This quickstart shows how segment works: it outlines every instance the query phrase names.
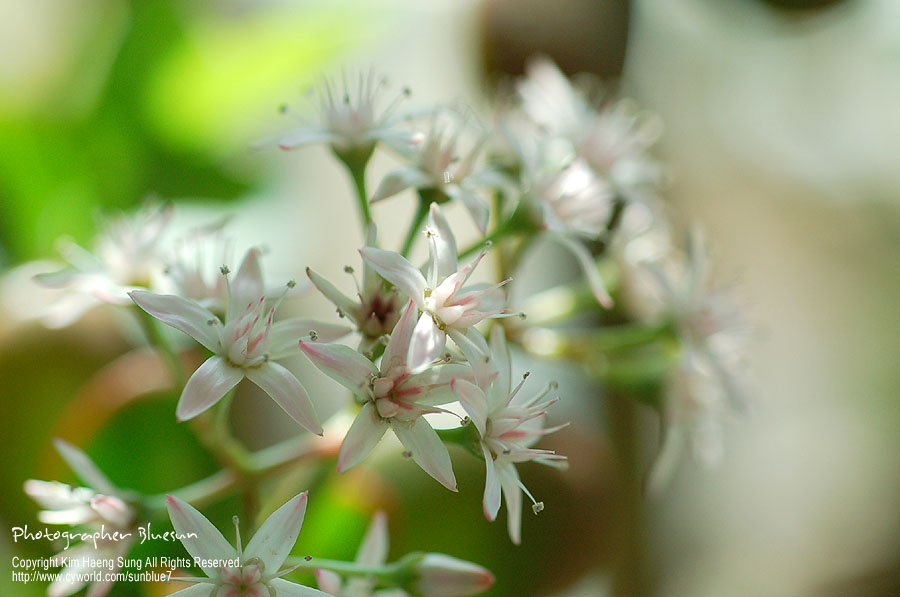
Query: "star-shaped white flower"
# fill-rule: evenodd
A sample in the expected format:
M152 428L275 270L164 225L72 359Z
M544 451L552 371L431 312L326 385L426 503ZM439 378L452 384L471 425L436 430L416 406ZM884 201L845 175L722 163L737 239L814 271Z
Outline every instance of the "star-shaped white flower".
M472 378L466 366L450 364L438 366L423 372L413 373L408 363L409 345L414 333L414 324L417 312L414 304L411 300L392 333L378 368L358 352L342 345L300 341L300 347L319 369L349 389L364 403L342 444L337 465L339 471L344 472L364 459L381 439L387 429L391 428L414 460L426 472L450 490L456 491L456 482L448 452L436 432L422 415L442 411L438 406L455 400L449 384L455 377Z
M444 198L462 202L481 232L485 232L490 214L488 203L479 193L481 189L494 189L508 186L507 182L499 172L489 168L476 168L478 158L484 143L485 137L478 141L464 154L458 154L457 145L464 126L456 123L454 130L448 132L448 124L441 114L434 114L432 118L429 131L422 141L405 153L410 163L393 170L386 175L371 199L373 203L391 197L406 189L411 188L436 191Z
M547 410L558 398L542 401L555 385L548 386L544 391L529 399L516 398L524 383L524 379L515 388L511 388L511 370L509 354L502 328L496 325L491 336L491 346L496 366L495 379L480 387L463 379L454 379L452 386L459 400L477 429L486 466L486 483L483 502L484 515L491 521L495 520L500 507L501 489L506 501L508 529L512 541L518 545L521 541L522 492L532 500L535 514L543 510L543 502L537 502L520 480L515 464L530 461L558 467L566 465L567 458L552 451L530 447L541 437L564 428L567 424L545 429L542 422Z
M467 266L458 270L458 256L455 238L439 206L432 203L426 229L430 252L427 278L403 256L393 252L371 247L361 248L361 255L378 273L410 298L421 312L410 342L407 363L413 372L421 371L442 356L447 336L451 337L469 361L481 380L490 374L488 359L490 355L486 340L474 326L485 319L508 316L504 293L499 289L512 279L507 279L493 286L483 285L464 286L475 268L486 254L486 250Z
M395 114L397 106L411 93L406 88L388 107L379 113L377 106L378 97L386 83L385 79L377 76L373 69L367 74L360 73L355 85L349 83L345 76L342 88L337 90L331 81L323 79L318 90L320 115L318 123L304 122L302 126L281 137L278 142L280 148L287 150L314 143L328 143L339 155L354 152L369 155L377 142L382 142L395 149L403 149L419 141L420 135L402 126L403 119Z
M270 597L322 597L328 594L282 579L293 569L280 570L297 539L303 522L307 503L307 492L303 492L291 499L269 516L244 549L238 530L236 548L231 545L209 520L189 504L172 495L167 495L167 507L172 524L186 550L196 559L209 564L200 566L209 578L179 578L178 580L198 583L194 586L172 593L181 597ZM239 565L228 567L212 565L217 561L235 561ZM234 523L237 530L237 516Z
M57 482L30 480L25 482L24 491L44 509L38 515L39 521L49 524L77 526L92 533L101 530L104 534L94 543L85 541L58 554L69 559L57 579L48 588L48 597L65 597L78 591L88 583L79 578L88 578L96 571L102 579L117 570L119 557L125 556L133 544L137 514L130 504L131 494L115 486L84 452L64 441L57 439L54 444L58 452L81 479L91 487L73 487ZM91 583L87 593L88 597L103 597L114 584L110 579ZM115 563L112 571L107 563L111 561ZM118 541L107 537L119 537Z
M63 327L74 322L91 308L102 303L125 305L130 303L127 293L135 288L147 288L162 271L161 239L172 217L173 209L171 204L149 203L133 215L117 214L101 222L102 227L91 252L69 239L60 239L58 247L68 266L59 271L35 275L36 282L48 287L67 289L66 294L60 297L57 303L49 308L43 320L49 327Z
M160 295L138 290L130 293L134 302L152 316L190 336L214 354L197 369L186 384L177 406L176 415L180 421L191 419L212 406L245 377L260 387L299 424L313 433L322 434L322 428L306 390L290 371L274 361L294 353L298 339L315 331L324 341L337 339L349 332L347 328L317 323L309 319L295 318L274 322L274 315L278 301L267 310L261 271L259 265L259 249L250 249L229 289L228 306L224 324L214 313L195 302L173 295ZM223 275L228 275L228 269L223 267Z

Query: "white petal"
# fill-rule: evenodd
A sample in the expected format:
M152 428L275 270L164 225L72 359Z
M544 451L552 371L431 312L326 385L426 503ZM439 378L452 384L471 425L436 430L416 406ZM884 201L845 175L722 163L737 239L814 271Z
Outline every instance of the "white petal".
M237 273L230 284L230 294L228 307L227 320L232 322L249 305L259 300L265 293L259 259L261 252L258 248L251 248L245 256Z
M213 356L206 361L195 371L186 384L178 403L175 414L180 422L193 418L213 405L244 378L244 373L242 369L230 365L223 357Z
M571 252L586 276L586 280L593 294L600 305L608 309L613 306L613 301L607 290L605 285L597 269L595 260L588 250L582 243L559 234L553 234L552 237Z
M431 264L434 269L431 273L429 282L433 287L443 280L457 271L458 261L458 253L455 238L447 221L437 203L431 203L428 219Z
M450 385L453 380L458 379L474 382L474 378L471 368L465 365L457 364L449 364L434 367L409 377L399 385L398 391L403 394L413 394L415 403L422 406L435 406L449 403L457 400L454 392Z
M461 188L453 194L453 198L462 202L472 218L482 235L485 235L490 214L490 210L486 201L476 193L469 190Z
M403 314L393 330L384 352L381 367L382 373L387 373L391 368L406 365L409 352L409 348L416 322L418 311L414 302L410 300Z
M426 280L420 271L416 268L405 258L397 253L370 247L365 247L359 251L363 259L370 265L386 280L391 283L415 302L421 310L424 300L424 293L427 286Z
M388 198L408 188L414 188L424 186L431 184L429 177L424 173L418 169L411 166L401 166L386 175L379 185L371 199L372 203Z
M411 371L416 372L423 370L441 357L446 341L446 333L438 328L430 314L423 313L416 324L409 347L407 362Z
M339 325L323 323L309 318L291 318L274 323L269 333L268 344L268 351L271 359L275 360L297 353L299 339L308 340L311 331L315 331L318 342L333 342L342 338L352 331L349 327Z
M306 273L316 288L331 302L337 307L339 311L356 323L355 318L356 312L359 308L359 303L346 296L341 292L329 281L310 268L307 268Z
M685 446L685 436L682 428L677 426L673 427L667 426L663 432L663 436L659 451L644 480L644 491L648 496L655 497L659 496L671 482L678 465Z
M276 590L277 597L331 597L331 595L322 591L297 584L280 578L277 578L270 581L270 585Z
M375 567L384 564L387 559L389 548L389 539L387 523L387 514L383 511L378 511L374 515L365 535L362 541L356 557L356 562L365 566Z
M508 397L511 391L511 362L509 349L506 341L504 329L501 325L495 325L491 331L490 342L490 346L495 368L498 373L498 377L494 383L499 389L504 398Z
M288 150L302 146L321 142L330 143L337 140L337 136L323 130L310 128L300 129L289 132L278 140L278 145L281 149Z
M307 492L302 492L291 499L270 515L260 527L244 550L244 559L258 558L265 564L265 574L273 574L278 571L293 548L299 534L303 521L307 504Z
M184 537L180 539L186 549L193 557L210 560L215 559L229 559L237 557L236 551L209 520L191 505L172 495L166 495L168 512L175 531ZM212 578L219 578L219 569L215 567L202 567L205 573Z
M480 332L474 328L468 328L465 332L452 328L448 328L448 334L464 354L475 375L477 385L482 388L487 388L496 376L496 371L486 342Z
M495 461L495 466L507 507L507 514L508 532L513 543L518 546L521 542L522 489L519 486L519 478L515 467L512 463Z
M457 397L479 432L483 438L486 434L486 424L489 413L487 400L483 391L476 385L464 380L459 379L453 381L451 385Z
M306 429L315 434L322 435L323 431L317 414L308 394L303 386L289 370L278 364L270 361L256 368L247 368L246 373L247 378L262 389L284 410L298 423Z
M338 458L337 467L338 472L345 472L363 460L378 443L389 426L389 423L378 415L377 410L371 401L367 401L354 421L343 441Z
M217 329L221 324L218 318L211 312L193 301L172 295L160 295L145 291L136 290L128 294L133 301L146 312L163 322L189 335L212 352L217 352L219 343L219 333Z
M483 442L481 445L486 464L486 477L483 501L483 508L485 516L488 520L493 521L496 519L500 507L501 497L501 488L492 454L489 448Z
M362 398L368 398L368 388L371 377L378 374L378 370L373 363L356 351L344 345L300 341L299 346L302 352L307 355L318 369Z
M398 438L417 464L427 473L443 485L452 491L457 491L457 485L448 451L437 434L424 418L418 417L412 425L397 422L391 427Z
M84 452L72 444L57 437L53 442L56 449L61 456L81 480L100 493L114 495L118 490L108 477L100 470Z

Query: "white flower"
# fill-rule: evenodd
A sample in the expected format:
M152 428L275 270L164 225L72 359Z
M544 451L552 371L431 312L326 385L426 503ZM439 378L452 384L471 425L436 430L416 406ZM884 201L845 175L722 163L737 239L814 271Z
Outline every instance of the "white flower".
M408 364L413 372L422 371L442 355L448 334L464 354L480 377L489 375L489 351L485 339L474 326L485 319L506 316L508 311L504 306L505 297L500 289L510 278L492 286L478 285L464 287L474 269L485 255L486 250L467 266L458 269L456 240L438 205L432 203L426 229L431 257L429 262L427 278L404 257L396 253L367 246L360 251L363 258L383 277L408 296L422 312L409 345Z
M52 310L44 321L52 327L63 327L75 321L89 309L101 303L130 304L127 292L137 288L147 288L162 269L160 241L171 219L173 209L171 204L158 205L151 203L133 215L119 214L106 220L91 252L69 239L61 239L58 244L59 250L69 265L60 271L37 275L34 279L44 286L67 289L70 295L60 299L65 308Z
M280 570L294 545L301 529L307 504L307 492L303 492L288 501L266 519L244 549L235 516L237 547L233 547L206 517L187 503L172 495L167 495L167 508L174 528L185 548L201 565L208 578L179 578L178 580L197 583L196 585L171 594L183 597L270 597L314 597L328 594L279 578L293 569ZM221 566L217 562L237 560L237 566Z
M314 433L321 434L322 429L312 403L305 389L291 372L273 361L293 353L299 338L314 331L324 340L337 339L350 331L346 328L315 323L311 320L296 318L273 322L278 301L267 310L261 271L259 265L259 249L250 249L229 288L228 305L224 323L210 311L195 302L173 295L159 295L143 291L135 291L130 294L135 303L151 315L190 336L214 354L197 369L185 385L176 410L178 419L183 421L194 417L212 406L245 377L260 387L299 424ZM228 269L223 267L223 275L228 276Z
M406 153L410 163L400 167L387 174L371 199L373 203L390 197L408 188L433 191L437 194L435 201L457 200L463 203L481 232L485 233L490 213L488 204L479 193L479 189L496 189L507 184L505 179L497 172L489 168L476 169L477 160L484 143L484 138L478 141L464 154L458 153L457 145L464 126L456 125L456 130L447 131L448 124L436 113L432 118L429 131L422 142Z
M87 532L102 532L94 542L83 542L58 554L68 558L68 562L57 579L47 588L49 597L64 597L80 590L88 582L77 579L97 572L104 578L118 569L118 558L126 555L134 542L136 513L129 504L130 494L116 487L81 450L62 440L55 440L54 444L61 455L81 479L94 487L73 487L57 482L30 480L25 482L24 491L44 509L37 516L43 523L76 526L86 525ZM92 583L86 594L90 597L100 597L109 591L113 583L109 580ZM108 564L110 560L115 564L111 570Z
M384 110L379 113L376 107L378 96L385 85L385 79L377 77L373 69L366 76L361 72L354 87L344 78L342 90L335 90L332 82L324 78L318 90L320 115L318 124L307 123L281 137L278 143L281 148L287 150L314 143L329 143L338 154L358 153L368 156L377 142L382 142L395 149L402 149L417 142L421 138L418 134L401 127L402 118L393 115L399 103L411 93L407 88Z
M173 249L165 258L164 273L174 294L194 301L216 313L223 313L227 310L228 295L226 278L218 274L217 265L230 262L231 255L229 239L223 236L222 230L227 220L223 219L213 224L195 229L183 237L175 240Z
M357 300L350 299L326 279L308 267L307 275L319 291L337 307L338 314L349 319L357 328L363 337L359 347L359 351L366 351L383 337L391 332L399 319L403 301L395 289L386 290L384 280L380 278L369 264L364 262L362 287L358 287ZM367 237L367 244L374 245L376 241L375 225L370 225ZM352 273L352 269L347 268L348 273Z
M663 488L673 473L685 440L689 440L696 459L706 466L716 466L723 458L723 422L728 415L745 407L744 378L747 329L742 322L732 296L727 290L709 290L709 267L707 249L702 235L696 228L688 235L685 259L647 265L646 269L655 285L664 310L663 316L671 320L681 345L679 360L667 378L664 411L665 436L661 450L648 478L648 490L652 492Z
M543 510L543 502L537 502L520 480L516 468L517 463L533 461L552 466L565 466L566 458L552 451L530 447L541 437L564 428L567 424L545 429L542 423L547 409L559 399L542 400L556 385L552 384L542 392L527 400L517 398L525 380L511 389L511 370L509 354L502 328L496 325L491 335L491 345L497 369L493 381L479 386L462 379L453 380L452 386L460 402L478 431L481 449L486 463L486 482L483 503L484 515L491 521L495 520L500 507L501 489L506 501L508 529L512 541L518 545L521 541L522 492L532 500L535 514Z
M423 470L449 489L456 491L456 482L448 452L438 435L422 415L441 411L435 406L455 401L449 384L455 377L469 377L468 368L461 365L445 365L414 374L408 362L410 353L409 346L415 332L414 325L417 312L414 304L411 300L392 333L378 368L358 352L342 345L300 341L300 348L320 370L349 389L364 402L362 409L352 425L341 447L337 467L341 473L354 466L368 455L390 427L414 460Z

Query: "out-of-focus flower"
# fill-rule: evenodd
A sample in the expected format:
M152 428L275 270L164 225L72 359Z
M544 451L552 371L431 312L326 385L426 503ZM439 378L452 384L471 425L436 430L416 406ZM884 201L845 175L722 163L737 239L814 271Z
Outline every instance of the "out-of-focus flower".
M59 453L80 478L94 488L80 487L76 488L57 482L30 480L25 482L24 491L44 509L38 515L40 522L81 527L81 533L92 533L95 537L92 542L85 541L60 553L68 558L67 563L57 579L47 588L49 597L64 597L78 591L88 583L85 579L97 571L104 580L118 569L118 559L126 554L135 541L136 512L129 503L132 496L114 485L81 450L62 440L56 440L55 445ZM101 597L109 591L113 583L110 579L91 583L87 593L88 597ZM108 564L111 560L114 564L111 570Z
M365 352L374 346L378 341L391 332L399 319L403 302L395 289L386 290L383 279L379 277L370 265L364 262L362 287L358 287L357 300L350 299L326 279L308 267L307 275L319 291L336 306L340 316L348 318L356 326L363 337L358 350ZM376 240L376 233L374 225L370 225L367 237L367 244L374 247ZM347 268L348 272L352 273L351 269Z
M206 517L187 503L172 495L167 495L167 508L175 531L186 549L200 565L209 578L177 578L181 581L199 583L194 586L171 594L186 597L214 595L218 597L307 597L324 596L328 594L280 578L294 569L280 570L296 541L302 526L307 504L307 492L303 492L288 501L266 519L245 548L243 548L236 516L235 521L237 547L233 547ZM222 565L221 562L236 562L238 565Z
M192 300L216 313L223 313L227 310L228 294L225 276L217 275L216 266L231 261L230 243L223 233L223 228L227 220L223 219L213 224L192 230L184 236L175 240L173 248L164 258L164 273L174 294Z
M362 409L348 432L340 450L337 467L342 473L363 460L390 427L414 460L423 470L449 489L456 491L456 482L448 452L438 435L422 415L442 411L437 405L455 401L449 383L457 377L470 377L467 366L447 364L414 374L408 362L417 309L411 300L393 331L382 358L380 368L356 351L342 345L300 341L300 347L319 369L349 389L364 402Z
M309 319L295 318L274 322L274 314L280 298L267 311L258 249L250 249L229 288L228 305L224 324L215 314L193 301L172 295L161 295L135 290L130 295L137 305L161 321L189 335L214 354L197 369L185 385L176 410L178 419L183 421L194 417L212 406L245 377L260 387L299 424L317 435L323 433L318 417L305 389L292 373L273 361L293 353L300 338L314 332L324 340L334 340L349 332L348 328L317 323ZM228 268L223 267L222 271L227 283Z
M535 515L543 509L543 502L538 502L521 482L515 464L530 461L557 467L566 467L567 458L552 451L530 447L543 436L565 428L567 424L544 429L542 422L547 410L558 398L542 401L556 386L552 384L540 393L529 399L517 398L525 380L511 388L511 370L510 357L502 327L495 326L491 336L491 347L497 369L491 382L479 386L462 379L456 379L451 383L456 395L478 431L481 449L486 463L486 482L483 503L484 514L488 520L495 520L500 507L501 489L506 501L508 530L514 544L521 543L522 492L532 500Z
M61 300L66 309L54 309L44 321L50 327L62 327L73 322L89 309L101 303L129 305L128 291L149 287L162 270L162 257L160 242L174 211L172 205L150 203L133 215L119 214L106 220L91 252L69 239L61 239L57 245L68 266L56 272L37 275L34 279L43 285L54 288L66 288L69 292Z
M490 214L488 203L479 193L483 189L496 189L509 184L500 173L490 168L477 169L477 160L485 141L483 136L466 153L459 153L457 148L464 124L453 125L441 118L442 114L434 114L432 118L430 128L424 140L407 153L409 163L394 170L385 176L372 198L373 203L390 197L408 188L413 188L435 193L434 202L457 200L463 203L481 232L485 232ZM451 126L456 126L456 130L447 130Z
M375 591L376 579L369 577L352 577L345 581L337 573L323 569L317 569L315 573L319 588L335 597L408 597L407 593L401 589L393 588ZM357 553L355 563L364 568L376 568L384 565L387 559L389 546L389 539L386 512L380 511L374 515Z
M662 305L662 316L671 319L680 344L680 359L669 374L665 404L666 443L650 475L649 486L652 491L665 485L677 461L676 457L685 438L690 438L694 454L705 465L714 466L721 461L724 449L722 443L722 423L728 413L743 410L746 400L744 394L744 378L747 331L729 290L710 290L708 252L702 235L696 228L687 237L685 258L647 264L646 270Z
M505 297L501 289L511 278L492 286L480 284L464 287L474 269L486 254L486 250L467 266L458 269L458 256L455 238L438 205L432 203L426 229L431 257L428 266L427 278L404 257L396 253L367 246L360 251L363 258L382 276L410 298L422 313L415 328L409 346L408 364L413 372L422 371L442 355L447 335L451 337L481 377L489 375L488 361L490 353L484 338L474 326L485 319L506 316Z
M421 140L421 135L404 127L403 118L394 114L401 101L410 95L409 88L404 88L399 96L385 109L379 113L376 107L378 97L386 83L385 79L376 75L373 69L367 74L360 73L355 85L350 84L345 76L341 90L336 90L334 84L326 78L322 80L318 90L320 115L318 123L304 122L302 126L281 137L278 143L281 148L287 150L314 143L328 143L338 155L358 154L368 157L378 142L382 142L393 149L403 150Z

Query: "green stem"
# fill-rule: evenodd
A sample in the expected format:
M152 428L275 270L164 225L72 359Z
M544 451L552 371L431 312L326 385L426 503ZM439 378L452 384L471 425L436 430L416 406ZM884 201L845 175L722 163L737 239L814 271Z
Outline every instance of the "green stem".
M172 494L197 507L212 502L236 489L239 484L239 478L232 470L224 469L210 476L178 489L166 493ZM165 508L166 500L166 494L156 494L145 497L144 502L149 509L156 510L161 510Z
M365 146L344 151L334 149L334 153L337 157L346 167L352 179L357 199L357 204L362 222L362 229L365 236L372 220L368 194L366 189L365 176L367 165L376 145L373 143Z
M324 569L340 573L357 576L369 576L381 579L387 581L391 581L396 574L396 567L393 565L387 565L376 567L368 567L352 562L348 562L319 558L313 558L309 559L296 557L289 557L285 562L287 565L302 569Z
M486 242L496 243L508 237L535 232L538 230L527 214L527 208L521 206L512 213L508 219L501 223L488 235L480 241L471 245L460 252L459 257L464 258L482 250Z
M420 229L426 218L429 211L430 202L420 197L417 206L416 212L411 222L401 249L401 255L408 257L411 251L417 237Z

